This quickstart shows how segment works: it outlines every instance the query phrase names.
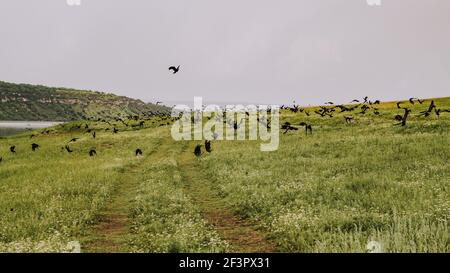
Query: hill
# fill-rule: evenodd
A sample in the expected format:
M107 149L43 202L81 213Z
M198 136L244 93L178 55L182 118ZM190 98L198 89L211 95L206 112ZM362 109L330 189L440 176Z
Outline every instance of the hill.
M146 114L148 115L169 113L169 108L152 104L146 103L142 101L112 94L93 91L88 91L63 88L48 87L39 85L20 84L10 83L0 81L0 120L25 120L34 121L38 120L49 121L65 121L85 119L106 119Z
M372 108L362 115L362 106L350 113L337 110L329 116L320 116L320 106L296 112L286 109L281 111L280 125L288 122L299 130L281 131L279 150L272 152L260 152L260 141L212 141L212 153L205 152L198 158L193 155L194 148L202 141L174 141L170 135L170 125L175 119L156 117L146 120L141 128L140 121L115 122L72 122L59 125L44 131L38 130L0 139L0 218L0 252L49 252L68 251L68 242L80 241L82 252L267 252L365 252L378 245L383 252L449 252L448 220L450 213L450 163L450 112L421 115L431 104L432 98L422 103L402 103L412 111L404 127L393 117L406 113L392 102L377 104L379 115ZM450 110L450 98L433 99L437 109ZM311 124L314 132L306 134L300 122ZM41 145L36 151L31 150L33 142ZM143 155L136 156L136 148L142 149ZM344 117L352 115L353 120L347 123ZM15 145L16 154L10 152L10 145ZM88 156L93 147L98 155Z

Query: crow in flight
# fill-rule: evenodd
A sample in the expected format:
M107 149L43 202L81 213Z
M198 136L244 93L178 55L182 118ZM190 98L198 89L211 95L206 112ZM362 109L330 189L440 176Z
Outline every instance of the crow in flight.
M290 125L292 124L288 123L290 122L285 122L281 127L281 129L285 130L283 134L285 134L289 131L291 130L295 130L295 131L299 129Z
M205 140L205 150L209 153L213 152L212 151L211 145L211 141L207 140Z
M32 145L31 143L32 149L32 151L34 151L41 146L37 145L39 144L34 143Z
M432 100L429 107L426 111L422 111L421 114L422 115L425 117L428 117L431 113L432 111L436 109L436 104L435 106L434 100Z
M73 149L72 151L68 145L66 145L65 148L68 153L72 153L73 151Z
M298 125L303 126L305 126L305 131L307 136L309 130L310 134L312 134L312 125L307 124L304 122L302 122Z
M409 114L411 111L410 109L406 108L404 108L405 113L404 114L402 118L401 116L401 123L395 125L398 125L405 126L406 124L407 119ZM399 118L397 117L396 117L397 119Z
M351 123L353 119L353 117L349 116L344 116L346 123Z
M444 110L435 108L435 112L437 116L440 116L440 114L446 112L446 113L450 113L450 110Z
M200 157L202 153L201 150L202 145L196 145L195 149L194 150L194 154L196 157Z
M173 71L173 74L175 74L179 72L180 68L180 66L176 67L174 66L170 66L172 67L168 67L170 68L168 69Z

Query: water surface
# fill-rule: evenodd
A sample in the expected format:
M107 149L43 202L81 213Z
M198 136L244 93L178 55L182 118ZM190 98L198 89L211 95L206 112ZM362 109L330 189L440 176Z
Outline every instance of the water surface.
M53 126L62 123L60 122L38 121L0 121L0 136L8 136L20 133L29 130L45 128Z

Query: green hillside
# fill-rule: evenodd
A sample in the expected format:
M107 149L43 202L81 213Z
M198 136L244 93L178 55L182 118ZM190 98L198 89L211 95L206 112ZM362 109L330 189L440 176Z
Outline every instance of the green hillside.
M124 117L139 115L147 115L169 113L169 108L148 103L138 100L106 93L62 88L56 88L37 85L7 83L0 81L0 120L14 120L18 121L23 120L35 121L39 120L48 121L65 121L87 119L110 119L120 117Z
M73 251L70 242L79 241L81 252L278 252L365 252L379 244L381 252L436 252L449 253L450 178L450 111L450 98L441 98L417 103L404 102L400 105L412 110L404 127L393 117L406 113L394 103L379 103L364 114L360 108L352 112L335 111L329 116L321 117L318 106L296 112L286 109L281 111L280 126L287 122L299 130L280 131L280 148L273 152L261 152L260 141L212 141L212 153L205 151L197 158L193 148L204 141L174 141L170 133L174 118L156 117L142 121L112 122L79 121L62 124L45 130L36 130L0 139L0 227L0 252L50 252ZM437 110L427 116L421 115L433 102ZM313 133L306 134L302 121L312 125ZM32 143L40 147L32 151ZM354 117L349 123L344 117ZM93 148L97 155L89 156ZM143 155L135 153L139 147ZM16 152L9 150L14 144Z

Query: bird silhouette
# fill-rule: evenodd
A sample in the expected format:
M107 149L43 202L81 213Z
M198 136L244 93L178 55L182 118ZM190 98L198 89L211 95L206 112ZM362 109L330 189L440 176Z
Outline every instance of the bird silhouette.
M33 143L31 144L32 150L33 151L34 151L41 146L37 145L39 144Z
M115 134L119 132L119 130L114 127L113 132Z
M349 116L344 116L346 123L351 123L353 119L353 117Z
M409 102L413 105L415 104L414 101L414 100L418 98L409 98Z
M282 124L281 129L285 130L283 134L286 134L287 132L292 130L292 131L296 130L295 131L299 129L295 127L294 127L289 123L291 122L284 122L286 123Z
M211 141L207 140L205 140L205 150L209 153L213 152L212 151L211 145Z
M200 157L202 153L201 150L202 145L196 145L195 149L194 150L194 154L196 157Z
M139 147L137 150L136 148L135 155L138 156L143 154L143 153L141 149Z
M75 142L80 138L73 138L67 143Z
M421 112L421 116L428 117L432 112L432 111L436 109L436 104L435 106L434 100L432 100L427 110Z
M173 72L173 74L175 74L179 72L180 68L180 66L176 67L174 66L170 66L169 69L170 70L174 71Z
M95 149L91 149L89 152L89 154L91 157L97 155L96 150Z
M435 108L435 112L437 116L440 116L441 113L450 113L450 110L446 110L440 109Z
M304 126L305 128L306 135L308 135L308 130L312 136L312 125L310 125L304 122L300 122L299 124L300 126Z
M65 148L68 153L72 153L73 151L73 149L72 151L68 145L66 145Z
M403 116L399 116L401 117L401 122L395 125L399 125L404 126L406 125L406 122L408 117L411 112L411 110L407 108L403 108L405 112ZM396 116L396 118L399 122L400 121L398 116Z
M15 148L17 147L15 146L10 146L10 152L12 153L16 153Z

